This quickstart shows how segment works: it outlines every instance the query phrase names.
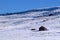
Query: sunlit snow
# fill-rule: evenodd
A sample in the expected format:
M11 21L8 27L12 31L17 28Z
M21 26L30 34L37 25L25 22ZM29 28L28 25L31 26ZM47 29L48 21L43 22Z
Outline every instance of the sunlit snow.
M16 15L18 14L6 16L0 16L0 40L60 40L60 13L57 14L59 15L50 16L44 16L44 13L48 12L48 15L51 13L48 11L44 11L46 12L43 11L41 12L31 12L24 14L20 14ZM39 30L39 26L40 27L43 26L47 28L49 30L45 31L37 31ZM34 31L30 30L32 29L37 29ZM54 10L58 12L60 9L58 10ZM53 11L50 12L55 13ZM37 18L37 16L38 16L38 17Z

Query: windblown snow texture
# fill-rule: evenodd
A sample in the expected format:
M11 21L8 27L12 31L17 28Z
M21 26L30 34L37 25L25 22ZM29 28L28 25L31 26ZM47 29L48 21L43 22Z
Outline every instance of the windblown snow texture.
M27 11L14 13L0 14L0 40L60 40L60 7L54 7L52 8L38 9L29 10ZM43 27L47 28L47 31L38 31L41 26L45 26ZM35 30L30 30L33 29Z

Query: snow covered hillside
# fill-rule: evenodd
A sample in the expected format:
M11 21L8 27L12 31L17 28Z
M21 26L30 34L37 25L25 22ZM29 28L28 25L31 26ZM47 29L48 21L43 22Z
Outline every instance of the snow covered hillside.
M55 7L51 8L39 9L37 9L31 10L23 12L12 13L4 14L0 14L0 40L60 40L60 7ZM49 30L45 31L37 31L39 30L39 26L40 27L43 26ZM37 29L33 31L33 30L30 29Z

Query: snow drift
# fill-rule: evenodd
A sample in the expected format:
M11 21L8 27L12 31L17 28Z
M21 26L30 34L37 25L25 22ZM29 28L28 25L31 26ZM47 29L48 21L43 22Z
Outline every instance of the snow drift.
M29 10L27 11L14 13L0 14L0 40L60 40L59 36L60 38L60 7L54 7L52 8L38 9ZM38 31L39 27L40 27L43 26L49 30L46 31ZM33 31L30 29L35 29L35 31Z

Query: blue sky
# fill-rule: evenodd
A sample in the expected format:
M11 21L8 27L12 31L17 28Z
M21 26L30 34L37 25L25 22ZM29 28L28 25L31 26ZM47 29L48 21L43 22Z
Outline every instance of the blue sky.
M24 11L28 10L40 8L49 7L60 6L60 0L0 0L0 14L3 13L18 12Z

